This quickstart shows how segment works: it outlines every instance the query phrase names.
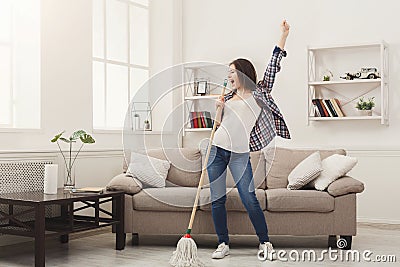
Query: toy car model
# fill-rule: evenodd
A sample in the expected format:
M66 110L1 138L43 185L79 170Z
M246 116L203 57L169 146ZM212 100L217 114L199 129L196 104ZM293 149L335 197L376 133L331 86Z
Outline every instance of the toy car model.
M361 68L361 71L355 73L351 73L347 72L345 76L341 76L340 78L348 80L352 80L356 78L361 79L373 79L380 78L380 75L376 68Z

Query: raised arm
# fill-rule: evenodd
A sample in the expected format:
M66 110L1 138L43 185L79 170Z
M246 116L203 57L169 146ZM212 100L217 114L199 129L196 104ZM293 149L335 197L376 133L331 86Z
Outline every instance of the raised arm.
M280 40L278 46L281 50L284 50L284 48L288 34L289 34L290 25L284 20L281 25L281 32L282 32Z
M282 57L286 57L286 51L284 51L284 48L289 31L290 27L288 23L284 20L281 25L281 30L282 32L281 37L279 41L278 46L276 46L273 52L273 54L264 74L264 76L263 80L258 83L258 87L259 87L264 91L268 93L270 93L272 89L275 79L276 73L277 73L281 70L280 62L282 58Z

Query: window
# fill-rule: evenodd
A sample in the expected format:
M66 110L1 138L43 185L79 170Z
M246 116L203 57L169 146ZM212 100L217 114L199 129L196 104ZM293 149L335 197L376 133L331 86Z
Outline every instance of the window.
M36 129L40 128L40 119L41 115L40 108L40 0L1 0L0 3L0 128L23 128Z
M126 112L130 101L138 90L149 77L149 15L148 0L93 0L93 108L93 129L122 129Z

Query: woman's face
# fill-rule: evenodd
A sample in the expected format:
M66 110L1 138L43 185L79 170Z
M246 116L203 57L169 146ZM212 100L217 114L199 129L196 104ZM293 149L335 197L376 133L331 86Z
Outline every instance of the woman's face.
M234 89L239 89L241 85L238 77L236 68L234 64L232 64L229 66L230 70L229 68L228 78L231 84L231 88Z

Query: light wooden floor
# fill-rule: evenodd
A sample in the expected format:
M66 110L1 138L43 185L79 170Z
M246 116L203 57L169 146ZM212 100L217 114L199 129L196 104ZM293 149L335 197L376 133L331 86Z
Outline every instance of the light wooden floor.
M140 246L130 247L130 236L128 236L126 249L122 251L115 251L115 235L104 232L89 233L84 236L80 235L71 237L69 244L62 244L53 239L46 240L46 266L82 266L86 267L97 266L153 266L169 266L168 261L176 247L176 243L181 236L140 236ZM231 236L231 255L221 260L212 260L210 256L216 245L216 237L212 235L193 236L197 244L199 256L207 266L331 266L363 266L367 264L371 266L380 266L376 263L356 262L332 261L327 256L323 262L295 262L290 260L286 262L279 261L269 262L261 262L256 258L257 248L257 238L253 236ZM352 249L362 251L370 249L373 253L371 258L378 254L385 255L395 255L397 263L380 264L387 266L400 266L400 228L380 228L364 225L358 227L358 234L353 240L353 245ZM24 243L0 247L0 266L33 266L34 258L33 241ZM327 237L303 237L281 236L270 236L276 250L284 249L289 253L293 248L300 252L304 249L315 249L318 256L322 250L327 248Z

